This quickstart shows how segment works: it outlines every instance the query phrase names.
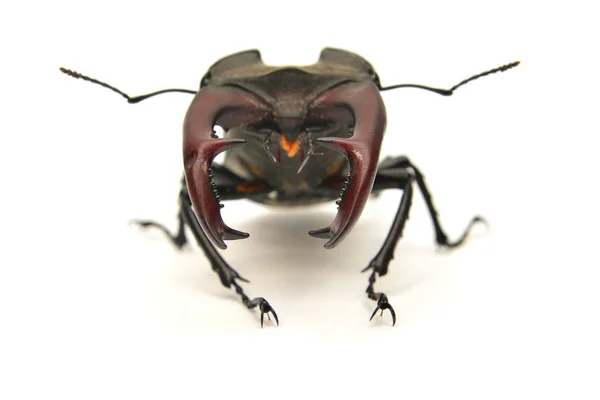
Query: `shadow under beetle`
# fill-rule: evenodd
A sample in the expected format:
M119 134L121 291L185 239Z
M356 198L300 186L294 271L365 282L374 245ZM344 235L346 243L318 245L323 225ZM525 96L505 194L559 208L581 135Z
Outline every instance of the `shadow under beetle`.
M337 199L338 212L330 227L309 231L310 236L328 240L323 247L330 249L341 243L357 222L370 194L389 189L401 189L403 193L394 221L380 250L363 271L371 270L366 291L368 297L377 303L370 319L379 311L389 310L395 325L396 315L385 294L374 290L376 277L385 275L408 217L412 201L414 181L423 194L435 231L437 245L451 249L462 245L475 222L486 222L479 216L474 217L458 240L451 242L442 227L421 171L405 156L387 158L377 164L386 124L386 112L380 91L406 87L422 89L448 96L461 86L478 78L515 67L518 61L472 76L447 90L412 84L405 84L382 87L379 78L371 64L356 54L338 49L324 48L317 63L306 66L270 66L263 63L258 50L243 51L221 59L211 66L200 82L200 90L168 89L133 97L105 83L64 68L60 70L75 78L83 79L115 91L133 104L162 93L183 92L195 95L185 117L183 131L183 157L185 174L180 193L179 227L175 235L155 221L136 221L141 227L155 227L163 231L179 249L187 243L185 227L189 228L225 287L233 286L248 309L260 308L262 328L265 314L272 314L279 325L278 317L271 305L261 296L250 300L238 281L249 282L228 265L215 248L226 249L225 241L247 238L249 234L230 228L220 216L221 201L243 199L274 205L302 205ZM223 166L212 162L216 155L228 149ZM213 130L216 125L225 131L222 139Z

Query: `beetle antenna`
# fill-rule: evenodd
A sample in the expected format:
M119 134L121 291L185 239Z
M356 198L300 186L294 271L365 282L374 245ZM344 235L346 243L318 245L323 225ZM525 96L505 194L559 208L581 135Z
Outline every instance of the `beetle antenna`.
M151 97L161 94L171 92L178 92L192 94L196 94L197 92L192 90L184 89L166 89L143 95L131 97L125 93L118 89L106 83L65 68L59 67L60 71L76 79L81 79L101 86L111 90L117 93L126 99L127 99L128 103L133 104L138 103Z
M448 96L452 95L455 90L464 85L479 78L492 74L499 72L503 72L519 65L521 61L516 61L511 63L483 72L466 79L455 85L450 89L444 89L434 88L426 86L415 84L403 84L395 85L384 87L379 86L379 90L382 91L389 90L406 87L409 87L427 90L431 91L444 96Z

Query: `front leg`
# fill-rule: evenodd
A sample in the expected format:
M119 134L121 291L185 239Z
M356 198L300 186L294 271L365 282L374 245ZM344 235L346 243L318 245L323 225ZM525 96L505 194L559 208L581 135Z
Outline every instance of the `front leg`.
M412 204L413 191L412 184L414 177L410 170L400 169L395 169L377 173L380 178L384 176L394 182L398 188L404 191L394 221L386 238L382 246L377 254L362 272L370 270L369 283L366 292L370 299L377 301L377 305L371 316L370 320L374 317L377 311L381 310L382 315L384 310L389 310L393 320L393 326L396 322L396 315L393 307L389 304L387 296L383 293L375 291L374 286L377 276L382 276L387 273L389 264L393 258L396 245L402 235L407 219L408 221L410 208Z
M229 288L233 287L238 295L240 295L243 304L249 309L259 308L261 327L263 326L265 313L270 321L272 314L278 326L279 324L278 316L267 300L262 297L251 299L246 295L239 282L250 282L244 278L224 260L203 231L194 212L184 178L179 197L180 207L178 215L178 228L176 234L171 233L165 226L153 221L133 221L141 227L154 227L163 231L175 246L180 250L188 241L186 235L186 226L190 229L198 244L209 261L213 270L217 273L223 286ZM233 175L227 171L218 169L215 173L216 190L223 194L220 199L229 200L246 197L253 194L263 192L265 184L259 183L237 181Z
M416 182L419 188L422 193L434 227L436 243L441 247L448 248L456 248L463 244L475 224L480 223L487 224L487 221L482 217L478 215L473 217L459 238L455 241L451 241L441 225L438 213L435 207L429 190L425 182L424 176L418 168L405 156L398 156L394 157L388 157L380 163L373 189L373 193L377 193L383 190L393 188L398 188L398 182L396 178L390 175L390 172L399 169L412 171Z
M211 264L213 270L218 274L222 284L227 288L234 287L236 292L240 296L243 303L248 309L253 309L259 306L261 327L263 327L264 317L266 313L270 321L270 314L272 314L278 326L279 324L278 316L275 311L267 301L263 297L258 297L251 300L245 293L243 289L237 281L250 282L242 277L231 267L227 263L220 255L203 231L192 209L191 201L186 191L182 190L181 203L181 213L185 223L191 230L201 248Z

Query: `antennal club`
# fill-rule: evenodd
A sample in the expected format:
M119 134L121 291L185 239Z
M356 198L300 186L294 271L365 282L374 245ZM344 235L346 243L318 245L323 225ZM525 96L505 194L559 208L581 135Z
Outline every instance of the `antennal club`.
M106 83L87 76L72 70L60 67L60 71L76 79L81 79L101 86L111 90L116 93L127 99L128 103L133 104L138 103L151 97L161 94L171 92L176 92L192 94L196 94L197 92L192 90L184 89L166 89L143 95L131 97L122 91Z

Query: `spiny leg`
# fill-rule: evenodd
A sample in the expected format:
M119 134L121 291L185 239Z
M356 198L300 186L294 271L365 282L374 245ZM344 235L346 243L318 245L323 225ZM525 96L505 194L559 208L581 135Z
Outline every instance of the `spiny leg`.
M154 227L163 231L175 246L180 249L188 242L185 232L186 225L191 230L198 244L211 264L212 269L218 274L222 284L228 288L234 287L235 291L241 298L244 305L249 309L259 308L261 315L261 327L263 326L265 313L270 321L272 314L278 326L279 324L278 317L275 311L265 299L261 297L250 299L237 281L250 282L239 275L237 271L230 267L220 255L203 231L193 211L185 180L183 179L179 197L180 207L178 215L178 227L177 234L173 234L163 225L154 221L132 221L142 227ZM216 190L225 194L220 197L225 200L237 199L247 197L249 193L258 193L263 190L261 185L255 184L256 190L252 190L253 182L239 182L227 171L218 170L215 174ZM243 191L236 190L237 185L243 185Z
M450 241L447 235L441 226L438 213L433 203L432 197L427 186L423 175L419 169L405 156L399 156L395 157L389 157L383 160L378 167L378 172L373 189L374 193L388 188L396 187L396 183L393 179L389 180L384 171L399 168L405 169L410 168L413 172L418 186L422 193L432 220L436 237L436 243L440 246L446 248L454 248L462 245L468 236L473 226L477 223L482 223L487 225L487 221L482 217L478 215L472 218L460 237L454 241Z
M378 311L389 309L395 325L396 318L395 313L384 293L375 292L374 287L377 276L384 276L388 271L389 264L393 258L394 249L402 235L405 224L408 219L412 200L413 188L411 183L415 180L425 199L436 233L436 241L440 246L451 248L460 246L465 240L474 223L486 221L479 215L473 218L460 238L453 242L449 241L447 235L443 230L439 221L438 213L433 204L432 199L421 172L410 161L406 156L385 159L379 166L373 189L375 193L387 189L400 189L404 191L398 210L391 228L380 250L363 271L372 270L369 279L369 284L366 291L370 299L377 300L377 306L370 318L372 319Z
M375 291L374 286L377 276L384 276L388 271L388 266L393 257L394 250L398 241L402 235L406 222L409 217L409 213L412 202L413 191L412 184L414 177L409 170L399 168L385 171L382 175L394 182L397 188L403 189L403 194L395 218L388 234L382 246L377 254L371 261L367 267L362 270L362 273L370 269L371 273L368 280L369 284L367 287L366 292L369 298L376 301L377 305L370 318L371 321L376 313L388 309L392 315L393 325L396 323L396 315L393 307L389 304L387 296L384 293Z
M258 306L261 313L261 327L263 327L264 317L265 313L270 320L270 314L272 314L278 326L279 324L278 316L275 311L267 301L261 297L250 299L245 293L243 289L237 281L250 282L239 275L237 271L230 267L220 255L210 241L202 229L192 209L191 201L186 190L182 189L180 200L181 209L180 214L184 222L191 230L198 244L211 264L212 269L218 274L222 284L227 288L234 287L236 292L241 298L244 305L249 309L253 309Z

